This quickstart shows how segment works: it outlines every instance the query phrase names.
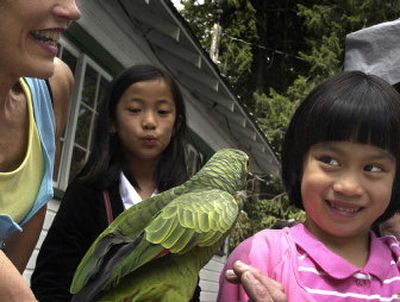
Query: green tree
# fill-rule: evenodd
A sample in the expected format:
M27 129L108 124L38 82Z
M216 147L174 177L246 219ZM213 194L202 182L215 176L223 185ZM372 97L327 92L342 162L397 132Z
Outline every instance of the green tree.
M271 88L264 92L254 94L256 109L254 113L262 129L279 155L281 148L283 135L291 115L298 104L321 80L340 71L342 67L344 56L345 38L346 34L375 24L394 19L400 17L400 1L350 0L326 1L314 1L319 3L306 6L300 3L297 8L298 15L303 18L303 25L305 34L303 38L308 46L307 50L299 50L297 55L307 62L308 69L303 73L299 73L297 77L287 89L279 91Z
M400 0L304 0L300 1L288 0L246 0L206 1L201 5L193 0L183 0L185 7L183 14L206 49L209 49L212 24L218 20L216 13L218 8L223 9L219 19L224 33L221 41L219 69L226 75L234 90L241 98L241 100L251 112L279 157L286 128L295 108L315 86L327 77L340 71L343 64L346 34L382 22L400 18ZM279 180L267 176L264 180L264 188L270 196L284 196L278 199L273 197L257 201L253 196L245 205L246 214L241 219L236 231L232 236L231 245L233 246L247 236L263 228L271 226L277 219L304 218L304 213L293 208L289 209L283 187Z
M222 74L226 76L234 92L239 96L243 103L250 111L254 111L255 102L253 96L254 91L261 92L272 88L278 91L284 91L295 78L300 71L304 71L307 63L300 57L296 55L299 50L304 50L305 44L302 39L302 33L301 19L297 14L297 3L305 3L309 1L276 0L272 1L254 0L206 0L201 4L196 0L183 0L184 8L181 13L188 22L194 33L199 39L204 49L210 50L213 23L218 22L222 28L222 34L220 38L219 59L218 66ZM297 28L294 32L293 27Z
M304 18L304 27L307 34L306 39L309 50L306 52L300 52L299 55L310 64L310 68L307 73L313 80L318 82L322 79L327 77L339 71L342 65L344 57L344 44L346 34L378 23L395 19L400 16L400 1L396 0L392 1L364 0L337 0L333 1L317 1L313 5L307 6L299 4L298 9L299 15Z
M222 32L219 38L219 56L217 65L222 75L226 77L232 88L239 97L243 99L248 95L252 93L243 83L249 82L253 60L253 45L259 39L258 36L256 23L255 10L249 1L245 0L234 0L218 1L206 0L200 5L197 0L187 0L182 2L185 8L180 12L188 22L195 35L199 38L200 42L204 49L209 50L211 45L212 33L213 24L218 23L222 28ZM250 104L245 99L244 105Z

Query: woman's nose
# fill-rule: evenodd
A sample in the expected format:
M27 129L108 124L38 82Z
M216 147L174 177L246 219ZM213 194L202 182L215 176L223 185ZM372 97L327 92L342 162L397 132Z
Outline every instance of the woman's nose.
M80 17L80 11L77 5L75 0L62 0L64 1L59 1L59 4L54 8L54 12L58 17L72 21L78 20Z

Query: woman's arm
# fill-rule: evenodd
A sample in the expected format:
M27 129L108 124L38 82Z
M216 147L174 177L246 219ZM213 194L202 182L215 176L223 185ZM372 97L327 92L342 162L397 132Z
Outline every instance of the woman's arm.
M34 296L32 292L27 285L25 281L15 267L3 252L0 249L0 268L1 266L0 275L0 301L15 302L21 302L19 301L30 302L37 301Z
M23 227L23 232L19 233L15 232L9 235L5 242L4 252L7 256L12 262L21 274L23 273L39 237L43 224L46 212L46 206L45 206L37 212Z

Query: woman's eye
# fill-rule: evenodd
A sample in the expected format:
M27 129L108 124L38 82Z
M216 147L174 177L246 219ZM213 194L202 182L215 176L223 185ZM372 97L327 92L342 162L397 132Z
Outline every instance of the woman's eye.
M133 113L137 113L141 111L139 108L129 108L128 110Z
M337 166L339 165L338 161L333 158L329 156L323 156L319 158L320 161L325 164L333 166Z
M369 164L364 167L365 172L366 171L371 172L382 172L383 170L383 168L377 165L373 164Z

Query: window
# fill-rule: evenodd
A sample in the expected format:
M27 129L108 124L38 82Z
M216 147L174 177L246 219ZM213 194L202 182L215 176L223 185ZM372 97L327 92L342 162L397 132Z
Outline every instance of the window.
M77 49L67 41L62 39L59 55L64 62L68 64L74 74L75 80L75 84L71 102L69 116L62 140L62 150L60 166L58 170L57 180L55 186L62 190L66 188L71 179L79 172L88 158L91 146L93 142L93 130L96 124L98 115L99 105L106 91L111 80L111 76L108 74L97 64L86 55Z

